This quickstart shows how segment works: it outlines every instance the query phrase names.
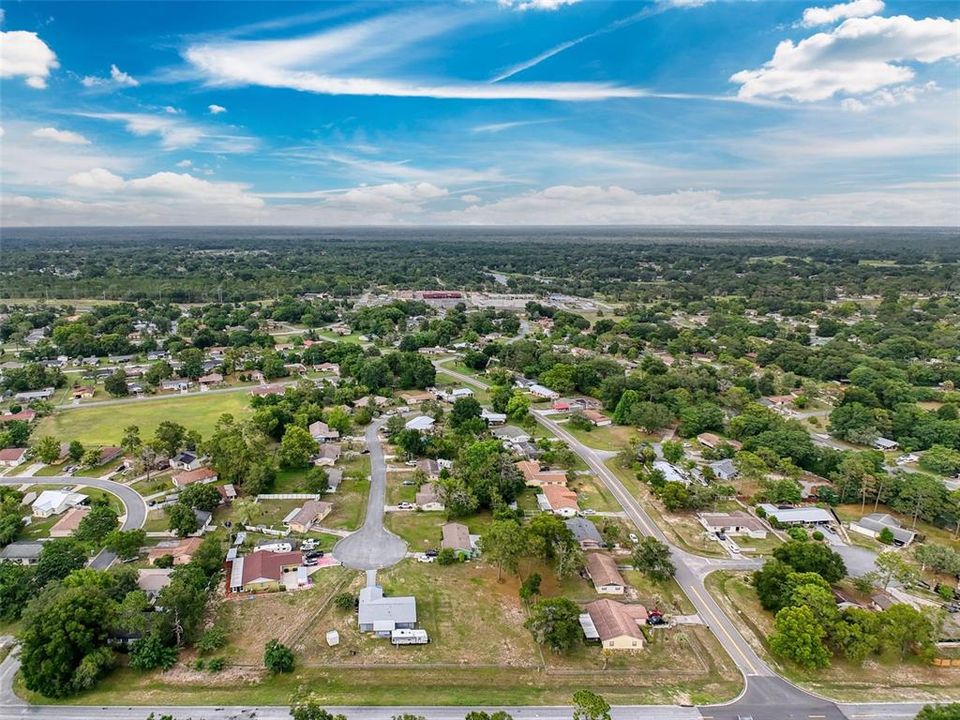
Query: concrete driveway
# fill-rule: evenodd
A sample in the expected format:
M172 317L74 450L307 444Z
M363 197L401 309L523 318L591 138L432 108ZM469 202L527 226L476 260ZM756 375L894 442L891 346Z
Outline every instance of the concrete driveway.
M366 441L369 451L371 467L371 482L364 524L358 531L339 541L333 549L333 556L347 567L362 570L374 570L391 566L400 562L406 556L407 550L406 542L386 529L383 524L386 490L386 468L382 445L377 431L386 423L383 418L369 425L366 431Z

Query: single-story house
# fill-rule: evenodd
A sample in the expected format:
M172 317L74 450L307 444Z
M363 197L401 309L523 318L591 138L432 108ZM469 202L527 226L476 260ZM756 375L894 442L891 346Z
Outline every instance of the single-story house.
M767 530L761 520L744 511L739 510L725 513L700 513L697 518L708 533L721 533L731 536L744 536L757 539L767 538Z
M377 585L370 585L362 588L359 595L358 614L358 624L360 632L373 632L380 636L389 637L395 629L411 629L415 627L417 621L416 600L413 596L386 597L381 587Z
M892 451L899 448L899 443L893 440L881 437L879 437L874 440L873 445L876 449L883 451Z
M332 429L325 423L321 421L317 421L309 425L308 429L313 439L319 443L323 443L329 440L338 440L341 434L336 429Z
M581 626L587 639L599 641L604 650L642 650L645 645L645 639L639 625L647 620L647 611L642 605L626 604L609 599L601 599L590 603L584 608L586 612L580 616Z
M593 522L588 519L581 517L573 517L564 521L566 526L571 532L581 548L585 550L599 549L605 544L599 531Z
M582 411L583 416L589 420L594 427L601 427L612 425L612 420L597 410L587 409Z
M259 592L273 590L278 590L282 587L292 589L306 585L308 581L305 569L302 565L303 558L300 552L279 553L260 551L256 551L246 556L239 557L231 562L230 587L231 592Z
M443 511L445 508L444 504L440 499L438 492L437 487L434 483L425 483L420 488L416 494L415 502L418 508L424 511Z
M894 544L903 547L910 545L916 538L917 532L903 528L897 519L887 513L872 513L850 524L849 529L860 534L876 538L886 529L892 533Z
M404 427L408 430L414 430L421 433L428 433L432 431L435 424L435 420L432 417L420 415L422 416L417 416L407 421Z
M89 512L91 508L84 506L72 507L52 526L49 532L50 537L57 538L67 537L71 535L75 532L81 521Z
M398 395L403 402L407 405L418 405L424 402L432 401L436 399L436 395L432 392L424 390L411 390L398 393Z
M545 498L546 504L546 509L562 517L572 517L578 514L580 510L577 500L577 496L575 492L561 485L544 485L542 488L542 494L538 496L538 504L541 497Z
M659 470L663 475L666 482L675 482L687 485L691 483L690 477L683 469L664 460L655 460L652 464L653 468Z
M526 485L537 487L544 487L548 485L554 485L565 486L567 481L567 475L565 470L544 470L539 462L534 460L517 461L516 466L523 476Z
M801 507L791 507L781 508L769 503L763 503L758 506L764 510L767 517L772 519L785 526L814 525L827 525L836 522L835 518L829 511L822 508L809 506Z
M601 594L616 594L621 595L625 592L626 584L613 557L605 553L599 552L592 552L585 555L585 568L588 576L593 584L596 591Z
M195 483L208 484L218 481L218 474L213 468L207 467L201 467L196 469L183 472L174 475L172 479L175 486L182 487Z
M209 373L211 374L204 375L198 378L198 381L201 386L216 386L222 384L224 381L224 376L219 373Z
M477 546L476 540L470 534L467 526L461 523L450 522L443 525L441 530L442 534L441 547L445 549L450 549L461 555L468 557L472 557L476 554Z
M19 412L0 415L0 425L16 421L30 423L35 420L37 413L31 409L23 409Z
M434 480L439 478L441 468L439 463L436 459L430 458L416 460L416 467L424 473L429 478Z
M524 441L525 442L520 442L513 445L513 450L525 458L530 459L537 459L541 455L541 451L537 446L530 442Z
M301 533L309 532L313 524L320 522L331 512L333 507L331 503L323 501L313 500L309 500L300 508L295 510L283 521L292 532Z
M527 388L528 392L536 396L544 399L555 400L560 397L559 393L540 384L534 383Z
M189 389L191 382L185 379L174 379L170 380L162 380L160 384L160 391L177 392L184 392Z
M151 602L155 601L161 590L171 583L171 575L173 569L148 568L139 570L137 582L138 588L143 591Z
M122 448L113 446L104 446L99 449L99 455L98 464L102 465L112 461L121 456L123 452Z
M228 484L230 483L215 487L221 496L223 502L228 503L233 501L237 496L237 492L233 484Z
M42 543L35 541L15 541L0 549L0 561L5 562L10 562L25 565L32 565L38 562L43 547Z
M15 467L23 462L26 456L28 449L26 448L6 448L1 450L0 451L0 466L5 467Z
M491 434L499 439L504 440L512 444L531 441L531 436L524 430L518 427L511 425L504 426L495 428L491 430Z
M481 419L485 420L490 425L501 425L505 423L507 418L506 414L492 411L484 408L481 413Z
M59 490L43 490L32 504L31 509L33 517L46 518L61 514L69 509L88 503L88 496L77 493Z
M38 400L46 400L53 396L56 388L51 387L40 390L19 392L14 395L14 399L20 402L30 402Z
M194 508L193 512L197 520L198 526L197 530L192 535L199 537L211 529L212 517L213 517L211 512Z
M90 386L80 386L72 388L71 393L72 399L89 399L94 397L95 392L95 388Z
M341 448L339 444L329 443L323 443L320 447L313 459L313 464L319 466L332 466L339 460L341 453Z
M314 366L314 371L322 373L328 373L339 376L340 372L340 366L336 363L328 363L322 363ZM306 344L312 341L305 341L305 348L310 346Z
M343 479L343 469L328 466L326 469L328 482L328 492L334 492L337 490Z
M178 541L160 543L148 551L148 560L150 564L154 564L159 558L166 556L172 556L174 565L180 565L185 564L191 561L194 554L199 547L202 541L199 537L189 537Z
M721 481L728 481L736 478L740 474L732 459L728 458L710 463L709 467L713 472L716 478Z
M200 457L195 453L191 451L182 451L169 460L170 468L184 471L195 470L201 467L202 461Z

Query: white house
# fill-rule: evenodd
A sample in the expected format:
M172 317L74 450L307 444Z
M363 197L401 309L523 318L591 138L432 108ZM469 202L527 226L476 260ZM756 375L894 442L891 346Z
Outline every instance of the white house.
M413 418L406 422L405 428L409 430L414 430L418 432L424 433L432 431L435 424L434 419L430 417L421 415Z
M79 506L87 501L88 497L82 494L57 490L44 490L31 505L33 517L46 518L60 514L71 508Z
M501 425L505 423L507 418L506 414L502 413L498 413L484 408L481 413L481 418L491 425Z
M532 383L527 389L528 392L538 397L550 400L554 400L560 397L559 393L537 383Z

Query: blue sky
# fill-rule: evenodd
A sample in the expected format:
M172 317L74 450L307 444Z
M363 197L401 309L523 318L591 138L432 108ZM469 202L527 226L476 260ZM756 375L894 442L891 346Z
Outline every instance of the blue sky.
M3 225L180 224L834 224L960 224L960 2L853 0L844 3L732 0L488 0L443 3L173 2L4 2L0 51L0 159Z

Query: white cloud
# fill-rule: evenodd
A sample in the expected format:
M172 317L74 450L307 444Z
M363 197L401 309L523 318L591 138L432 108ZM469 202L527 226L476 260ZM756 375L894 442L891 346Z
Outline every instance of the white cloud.
M869 17L880 13L885 7L883 0L853 0L849 2L826 7L813 7L805 9L803 13L802 25L806 27L812 27L820 25L832 24L843 19L859 17Z
M461 196L461 200L466 203L471 204L479 203L481 201L481 197L477 195L473 194L465 194Z
M137 87L140 85L139 81L127 73L119 69L116 64L111 64L109 77L86 76L81 79L81 83L88 88L128 87L127 88Z
M520 11L537 10L553 11L565 6L577 4L581 0L498 0L498 4L502 7L515 9Z
M226 112L226 108L222 106L215 104L209 104L208 109L209 113L215 115L220 114Z
M123 178L103 168L94 168L88 171L84 171L71 175L66 181L71 185L88 190L95 190L110 191L119 189L123 187L125 182Z
M671 7L682 8L692 8L701 7L714 1L712 0L659 0L660 4Z
M180 161L176 163L176 166L180 168L188 168L192 166L192 161L188 159L185 159Z
M128 132L137 136L156 135L160 137L162 147L169 150L195 147L207 151L225 153L243 153L250 152L257 147L256 138L245 136L224 134L169 115L156 115L145 113L77 113L82 116L123 123Z
M960 57L960 44L956 41L960 28L960 21L941 18L916 19L906 16L851 18L831 31L818 33L795 44L790 40L784 40L778 46L771 60L758 69L740 71L729 79L740 85L738 96L742 98L784 98L804 102L825 100L840 94L856 96L874 92L882 88L909 83L915 76L914 70L904 63L915 62L928 64L950 58Z
M222 182L213 182L195 177L187 173L160 172L144 177L127 180L103 168L95 168L69 176L68 184L81 190L114 195L119 192L125 195L155 198L160 202L175 200L185 200L213 205L247 208L260 208L264 206L263 200L248 192L248 186L240 183Z
M55 54L36 33L25 31L0 32L0 78L24 77L28 86L37 89L45 89L50 72L60 66Z
M418 52L423 41L448 32L466 22L472 16L467 10L453 13L400 12L338 27L311 35L279 40L212 40L194 44L186 48L183 56L211 85L232 86L255 85L331 95L422 97L445 99L531 99L565 101L597 100L615 97L637 97L646 95L642 90L605 83L487 83L439 80L410 80L399 76L383 77L384 67L400 73L407 57Z
M499 133L510 129L527 126L551 123L557 121L552 119L543 119L539 120L515 121L509 122L495 123L475 126L470 129L475 133Z
M164 106L163 109L165 113L173 115L182 114L182 110L173 106Z
M64 144L81 145L89 145L90 141L82 135L73 131L61 130L51 127L36 128L32 133L33 137L52 141Z

